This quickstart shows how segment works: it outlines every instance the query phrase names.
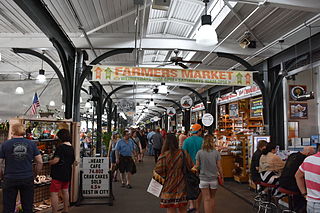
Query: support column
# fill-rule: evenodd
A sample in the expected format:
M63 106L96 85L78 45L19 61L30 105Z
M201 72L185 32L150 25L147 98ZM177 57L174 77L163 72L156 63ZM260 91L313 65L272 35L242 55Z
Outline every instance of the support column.
M168 115L165 115L164 123L165 121L164 127L167 132L168 130Z
M111 124L112 119L112 100L110 99L108 99L107 104L108 105L107 108L108 109L107 112L107 120L108 118L107 125L107 131L110 132L111 132L111 131L112 122Z
M191 114L191 110L185 110L184 115L184 122L185 130L189 131L190 129L190 122Z

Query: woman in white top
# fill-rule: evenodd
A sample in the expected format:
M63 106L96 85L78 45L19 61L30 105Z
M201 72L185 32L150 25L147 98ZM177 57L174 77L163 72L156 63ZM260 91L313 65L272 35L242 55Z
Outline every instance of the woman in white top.
M223 181L223 176L221 164L221 157L219 151L215 150L214 139L212 135L205 135L204 140L201 151L200 149L196 156L196 164L195 166L199 173L200 182L199 187L201 191L204 203L204 207L205 213L213 213L215 196L218 184L218 176L220 176Z

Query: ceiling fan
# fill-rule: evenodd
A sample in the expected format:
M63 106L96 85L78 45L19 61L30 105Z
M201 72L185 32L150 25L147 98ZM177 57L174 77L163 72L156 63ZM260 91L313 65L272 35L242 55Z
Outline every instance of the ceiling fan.
M174 49L175 56L171 57L170 60L171 61L163 61L166 62L170 62L168 63L167 63L157 66L160 67L172 64L177 65L178 65L184 69L186 69L190 68L183 63L199 64L203 63L201 62L203 61L189 61L183 60L183 57L179 57L178 55L179 51L178 49Z

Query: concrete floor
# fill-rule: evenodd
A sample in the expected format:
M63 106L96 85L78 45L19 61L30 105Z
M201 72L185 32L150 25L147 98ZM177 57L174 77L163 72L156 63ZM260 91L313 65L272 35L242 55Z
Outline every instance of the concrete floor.
M91 205L76 207L71 207L70 213L86 213L90 212L95 213L103 213L107 212L118 213L162 213L166 212L165 209L161 209L159 206L159 198L156 197L146 192L147 187L151 179L154 163L152 157L146 156L144 163L137 163L137 173L133 177L132 184L133 188L131 189L121 188L119 182L113 183L113 191L115 198L113 206L103 205ZM242 200L224 188L220 187L217 192L216 199L216 205L215 212L220 213L249 213L254 212L252 206Z

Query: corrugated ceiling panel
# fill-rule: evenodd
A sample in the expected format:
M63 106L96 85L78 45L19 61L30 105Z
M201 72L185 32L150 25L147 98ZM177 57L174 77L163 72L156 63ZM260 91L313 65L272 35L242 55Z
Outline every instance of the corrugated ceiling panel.
M188 36L186 35L190 28L192 28L192 26L188 25L182 24L171 22L170 21L167 32L169 34L180 36L183 37Z
M153 23L149 23L148 30L147 29L147 34L158 34L163 32L165 24L165 22L155 22Z
M162 18L167 17L167 11L166 11L151 9L149 17L151 19Z
M199 15L199 10L201 7L200 5L194 4L190 2L182 1L177 1L177 5L174 10L173 15L172 17L175 18L192 22L196 22L194 21L198 19L197 15Z
M4 15L18 26L18 28L21 28L23 32L22 32L18 29L15 27L13 28L15 31L13 32L30 33L34 33L41 32L39 29L23 11L12 1L6 0L2 0L0 3L0 8L4 14ZM7 21L6 24L8 24L9 23L9 29L12 29L12 25ZM8 30L7 26L3 28Z

